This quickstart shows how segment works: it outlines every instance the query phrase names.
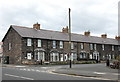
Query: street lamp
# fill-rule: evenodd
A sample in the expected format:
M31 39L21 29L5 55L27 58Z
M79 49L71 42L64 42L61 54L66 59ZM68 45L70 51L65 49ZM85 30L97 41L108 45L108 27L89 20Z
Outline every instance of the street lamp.
M70 68L72 68L71 55L71 15L70 17L71 13L70 15L71 9L69 7L69 50L70 62Z

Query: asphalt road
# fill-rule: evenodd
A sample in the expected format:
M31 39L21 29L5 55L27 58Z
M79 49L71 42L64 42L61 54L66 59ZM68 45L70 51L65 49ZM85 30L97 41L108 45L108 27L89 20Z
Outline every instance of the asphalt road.
M2 80L104 80L102 79L98 79L89 77L79 76L70 75L62 74L55 73L51 72L53 71L60 68L68 68L69 70L69 66L67 65L58 65L60 66L56 65L58 66L36 66L38 67L33 66L27 67L29 66L25 67L18 66L10 67L3 67L2 70ZM110 70L112 69L108 70L106 68L102 68L104 67L104 64L80 64L78 65L73 65L72 67L73 71L74 69L78 71L80 70L87 71L89 71L87 70L94 72L98 71L98 72L113 72L117 73L117 71L113 69L112 71Z
M50 72L50 71L55 69L56 68L58 67L22 67L16 68L12 67L14 68L10 67L11 68L6 67L2 69L2 80L93 80L93 79L82 77L74 76L59 74L55 74Z

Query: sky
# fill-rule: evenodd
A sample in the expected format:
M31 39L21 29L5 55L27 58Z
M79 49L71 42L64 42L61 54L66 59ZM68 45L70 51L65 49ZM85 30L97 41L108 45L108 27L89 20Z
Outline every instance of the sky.
M116 35L118 35L118 4L119 0L0 0L0 41L2 40L8 30L11 24L12 25L24 26L32 28L34 24L38 22L41 26L42 29L46 29L50 30L61 31L63 27L68 26L68 8L71 8L71 12L72 32L75 33L80 34L84 34L85 31L89 31L91 32L91 36L96 36L100 37L101 35L106 33L109 39L110 38L115 38Z

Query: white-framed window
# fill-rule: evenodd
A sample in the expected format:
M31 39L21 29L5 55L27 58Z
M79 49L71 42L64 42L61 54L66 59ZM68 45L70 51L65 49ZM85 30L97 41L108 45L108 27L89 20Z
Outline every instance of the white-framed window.
M38 39L38 47L41 47L41 41L42 40Z
M37 52L36 56L35 54L35 59L38 61L42 61L40 60L45 61L45 53L43 52Z
M8 50L11 50L11 46L12 46L10 42L8 45Z
M114 53L112 56L113 60L115 57Z
M98 45L94 44L94 50L97 50L97 46Z
M80 43L80 48L83 49L84 49L84 43Z
M27 59L31 60L32 58L32 54L31 53L27 53Z
M73 58L73 60L77 60L77 54L75 53L71 53L71 54Z
M114 51L114 46L112 44L112 51Z
M28 38L30 39L27 39L27 46L31 46L32 44L32 39Z
M102 50L105 50L105 46L106 45L102 44Z
M90 50L93 50L93 44L90 44Z
M59 54L57 53L51 53L50 56L50 60L53 61L59 61Z
M56 41L53 41L53 48L56 48Z
M71 49L74 49L74 44L75 43L71 42Z
M63 41L60 41L60 48L63 48Z
M80 58L86 58L86 53L82 53L81 51L80 56Z

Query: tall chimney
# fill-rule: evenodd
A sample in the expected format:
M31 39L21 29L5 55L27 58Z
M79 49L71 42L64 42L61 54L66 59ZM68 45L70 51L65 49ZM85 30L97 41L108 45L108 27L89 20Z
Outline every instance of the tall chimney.
M120 36L116 36L115 38L116 40L120 40Z
M101 37L103 38L107 38L107 34L102 34Z
M69 31L68 26L65 27L67 28L63 28L62 31L64 33L68 33Z
M38 21L37 23L33 25L33 28L39 30L40 30L40 24L38 24Z
M88 32L84 32L85 37L86 36L90 36L90 31L86 31Z

